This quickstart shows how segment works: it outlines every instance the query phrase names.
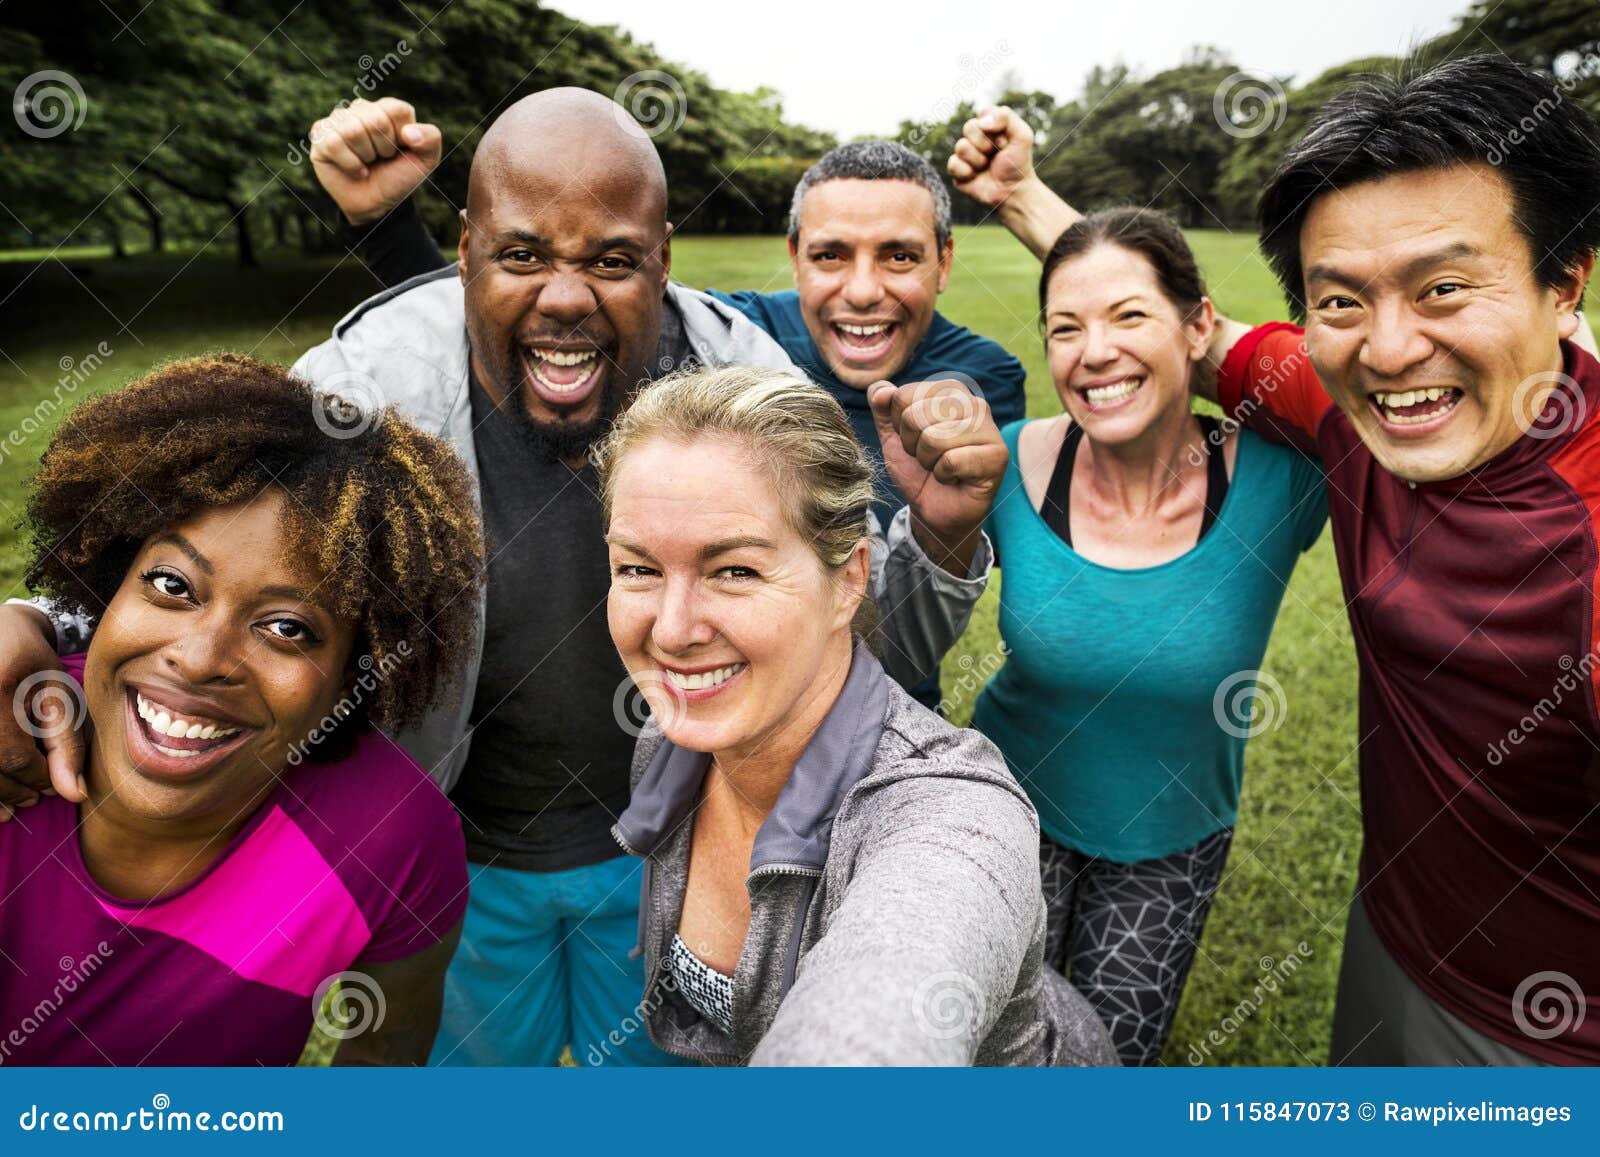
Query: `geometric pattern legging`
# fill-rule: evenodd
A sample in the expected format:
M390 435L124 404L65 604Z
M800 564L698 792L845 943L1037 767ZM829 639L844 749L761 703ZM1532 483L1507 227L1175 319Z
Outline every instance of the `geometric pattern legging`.
M1225 828L1186 850L1160 858L1125 864L1083 854L1041 835L1040 856L1042 884L1047 906L1046 962L1064 974L1100 1013L1124 1066L1154 1065L1159 1061L1227 856L1234 831Z

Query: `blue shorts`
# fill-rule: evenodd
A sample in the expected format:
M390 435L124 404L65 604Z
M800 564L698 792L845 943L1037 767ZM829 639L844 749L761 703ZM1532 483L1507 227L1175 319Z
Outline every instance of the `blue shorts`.
M459 948L446 973L443 1018L429 1063L437 1065L555 1065L568 1045L579 1065L673 1065L689 1063L662 1052L650 1040L637 1010L644 990L643 957L632 958L636 944L642 862L625 855L590 866L548 874L472 864L469 902Z

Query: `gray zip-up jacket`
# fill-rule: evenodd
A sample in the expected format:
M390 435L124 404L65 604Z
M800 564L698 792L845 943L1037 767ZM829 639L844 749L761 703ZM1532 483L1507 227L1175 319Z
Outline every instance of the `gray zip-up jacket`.
M1040 886L1037 815L992 743L974 731L956 729L904 693L859 643L845 687L800 759L755 839L748 880L752 918L734 978L731 1035L701 1016L677 990L666 965L687 885L693 816L710 757L670 744L654 726L641 735L634 758L632 801L612 831L626 850L645 859L640 931L647 985L638 1011L655 1043L666 1051L712 1065L1056 1065L1117 1063L1108 1035L1086 1000L1043 962L1045 908Z
M293 371L367 411L391 404L419 427L451 441L475 482L478 475L469 390L469 359L464 290L454 266L418 277L364 301L336 324L332 337L301 356ZM885 536L874 539L873 590L881 614L884 657L895 677L912 684L933 670L966 627L972 608L987 582L991 553L986 540L967 578L954 577L927 558L909 531L909 512L902 510ZM668 283L663 330L675 334L674 365L690 357L710 366L743 365L785 369L805 379L774 340L731 307L676 283ZM469 717L482 656L484 603L480 593L477 623L460 699L434 709L417 728L396 737L448 792L465 765L470 739ZM67 625L58 619L58 639Z

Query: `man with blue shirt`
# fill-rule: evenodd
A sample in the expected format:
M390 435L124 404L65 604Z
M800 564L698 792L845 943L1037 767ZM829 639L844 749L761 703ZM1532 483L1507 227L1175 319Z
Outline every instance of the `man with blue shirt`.
M1024 370L1020 362L996 342L957 325L936 311L936 297L946 289L953 256L949 191L929 164L902 146L885 140L846 143L826 154L800 179L792 199L788 238L795 290L772 293L749 290L710 294L732 305L779 342L792 361L841 402L863 444L877 457L877 441L866 391L876 381L909 382L956 378L986 399L998 426L1025 415ZM905 501L881 475L878 515L885 523Z
M824 155L802 178L793 193L788 238L796 289L774 293L751 290L709 294L737 309L780 344L791 360L839 401L879 470L877 515L884 526L907 501L887 477L866 388L885 379L897 385L944 379L958 379L986 400L997 426L1025 417L1025 372L1020 362L996 342L949 321L934 308L948 281L954 250L949 193L940 177L926 161L892 141L864 141L843 145ZM375 118L396 117L390 138L411 154L411 165L389 167L379 205L368 196L358 212L340 200L340 186L320 167L317 175L347 218L345 238L386 286L438 269L446 263L409 199L441 156L439 130L412 122L411 106L387 97L377 102L360 101L322 122L324 155L339 155L338 145L347 140L352 163ZM909 690L929 707L940 699L937 673ZM406 145L407 134L429 143L425 150Z

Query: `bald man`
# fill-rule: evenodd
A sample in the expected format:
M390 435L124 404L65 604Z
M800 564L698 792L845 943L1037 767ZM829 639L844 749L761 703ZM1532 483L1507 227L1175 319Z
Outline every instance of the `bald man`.
M449 792L463 819L473 885L461 945L448 977L435 1063L551 1064L566 1045L584 1063L669 1063L637 1025L644 980L635 947L640 888L637 861L624 855L609 831L626 804L638 708L607 630L608 560L589 446L644 381L691 362L793 368L779 346L732 308L671 281L665 176L651 139L612 100L584 90L557 89L519 100L487 131L474 156L456 266L417 277L360 305L295 366L304 375L357 402L389 403L453 442L478 481L491 554L481 639L458 710L440 712L402 742ZM920 495L915 518L898 517L880 554L875 594L887 620L886 666L903 681L926 673L964 625L988 562L980 528L988 501L972 502L966 483L999 485L1005 450L981 400L949 383L880 390L887 460L903 492ZM400 101L383 101L340 110L368 127L360 134L313 129L312 162L354 219L439 144ZM982 446L987 466L952 468L948 485L932 477L939 465L920 443L919 415L931 408L972 419L957 445Z

